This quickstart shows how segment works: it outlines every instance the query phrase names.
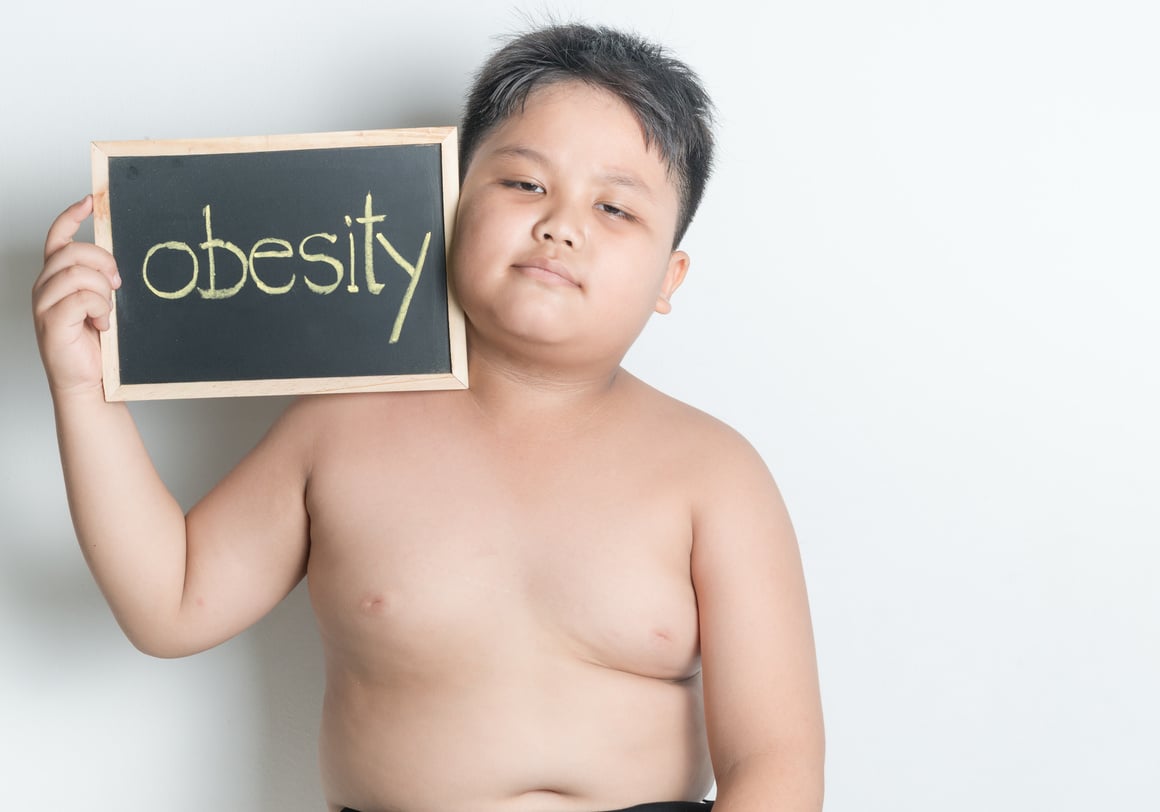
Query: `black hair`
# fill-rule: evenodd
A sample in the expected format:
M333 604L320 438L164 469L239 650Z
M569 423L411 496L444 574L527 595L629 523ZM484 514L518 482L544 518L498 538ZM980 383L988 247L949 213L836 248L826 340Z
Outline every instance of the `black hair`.
M699 78L687 65L673 57L662 47L636 35L606 27L571 23L550 25L515 37L493 54L479 70L468 96L459 135L460 176L464 175L476 149L489 132L522 110L532 89L564 81L580 81L613 93L627 104L642 126L646 146L657 148L677 188L680 204L673 246L679 244L700 203L713 164L713 105Z

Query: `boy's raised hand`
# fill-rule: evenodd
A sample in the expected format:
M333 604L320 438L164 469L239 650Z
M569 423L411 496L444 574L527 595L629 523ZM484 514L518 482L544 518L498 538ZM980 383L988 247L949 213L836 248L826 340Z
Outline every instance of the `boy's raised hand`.
M39 348L53 395L88 391L100 393L102 374L99 332L108 329L113 292L121 283L113 256L95 244L72 241L74 236L93 210L92 196L87 196L63 212L53 223L46 238L44 268L33 285L32 296L33 314Z

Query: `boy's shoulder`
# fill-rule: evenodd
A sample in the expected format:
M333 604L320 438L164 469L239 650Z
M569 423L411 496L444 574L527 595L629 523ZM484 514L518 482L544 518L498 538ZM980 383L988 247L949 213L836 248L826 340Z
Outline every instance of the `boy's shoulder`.
M681 453L695 453L706 459L725 459L731 456L751 457L757 453L750 442L735 428L724 420L641 381L637 381L641 387L639 395L639 419L665 437L667 443L677 446Z
M438 408L438 396L445 393L426 391L313 394L293 398L278 418L269 432L273 437L313 448L316 453L321 446L372 438L387 439L397 434L413 432L424 416L435 417L433 409Z

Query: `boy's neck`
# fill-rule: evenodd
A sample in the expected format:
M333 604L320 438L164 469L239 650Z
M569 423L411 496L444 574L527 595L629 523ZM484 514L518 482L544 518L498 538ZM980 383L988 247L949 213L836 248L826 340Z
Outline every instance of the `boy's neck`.
M469 394L481 412L500 424L515 424L527 428L538 425L545 428L564 423L578 428L611 401L619 388L618 384L626 375L618 365L565 369L537 365L482 351L470 351L469 356Z

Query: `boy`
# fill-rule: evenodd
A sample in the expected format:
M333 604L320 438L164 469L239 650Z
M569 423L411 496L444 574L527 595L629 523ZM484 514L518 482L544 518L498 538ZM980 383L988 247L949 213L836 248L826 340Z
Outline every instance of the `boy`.
M647 42L607 29L555 25L512 41L485 64L470 95L462 132L462 188L451 261L453 283L468 318L470 390L301 398L290 407L258 445L186 517L157 477L125 405L102 400L97 331L106 328L117 271L106 251L70 240L92 209L88 197L62 214L51 228L33 298L39 344L53 396L70 507L81 548L118 621L135 646L155 656L179 657L212 647L255 623L306 575L327 661L320 749L323 783L330 810L538 812L693 808L717 781L716 812L816 810L821 806L823 737L809 615L796 542L775 485L753 449L725 425L646 386L618 366L652 311L667 313L690 259L676 248L700 198L710 163L709 103L692 72Z

